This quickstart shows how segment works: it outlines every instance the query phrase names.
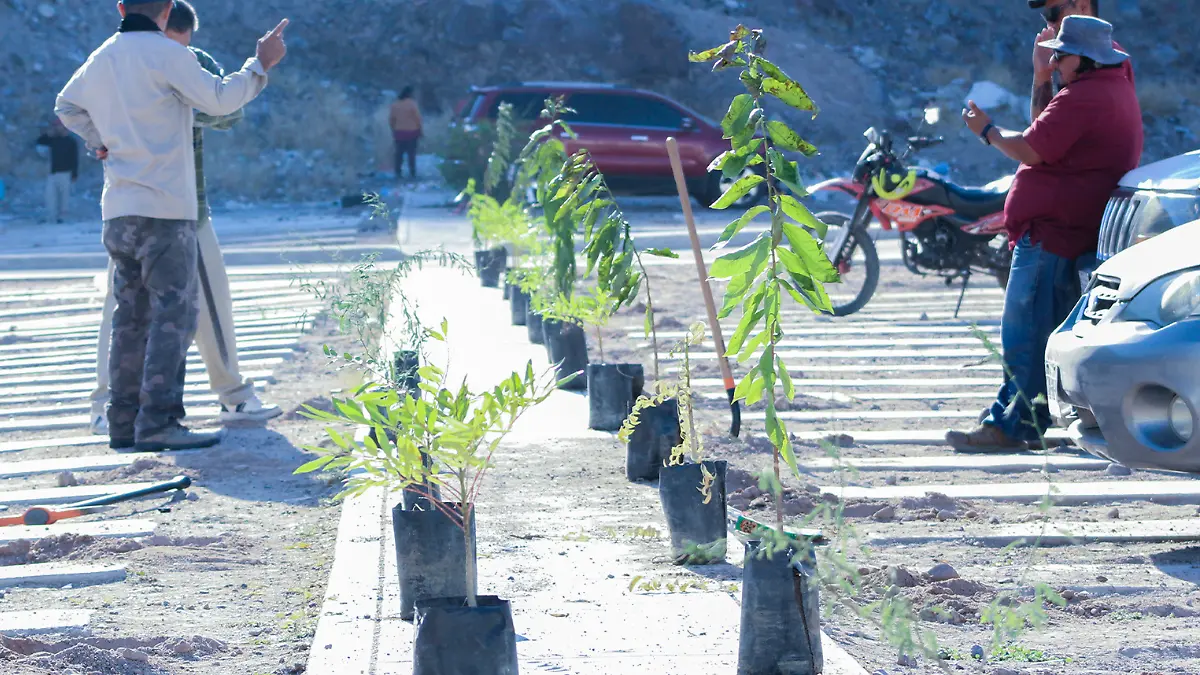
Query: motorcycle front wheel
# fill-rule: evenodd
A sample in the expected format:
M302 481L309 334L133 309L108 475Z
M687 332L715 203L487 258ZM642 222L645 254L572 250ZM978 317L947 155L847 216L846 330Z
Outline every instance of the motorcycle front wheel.
M828 288L834 316L845 316L858 312L869 302L877 287L880 274L880 264L874 241L863 228L856 228L851 232L852 246L847 260L831 260L841 276L841 282ZM844 213L829 211L816 214L816 218L829 226L824 240L827 255L837 255L827 249L840 239L846 227L851 227L852 218Z

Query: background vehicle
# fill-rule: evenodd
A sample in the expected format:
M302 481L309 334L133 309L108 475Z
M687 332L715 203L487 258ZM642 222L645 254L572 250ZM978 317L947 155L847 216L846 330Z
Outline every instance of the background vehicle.
M1177 226L1200 218L1200 149L1138 168L1123 177L1110 199L1102 221L1097 256L1098 261L1102 262L1131 246L1163 233Z
M1197 431L1200 402L1200 255L1200 219L1159 235L1142 245L1126 249L1100 265L1074 311L1050 339L1046 355L1048 404L1059 425L1068 426L1074 442L1088 451L1131 467L1200 472L1200 436Z
M896 229L900 235L902 259L908 270L919 275L933 274L945 278L947 284L962 278L964 293L971 274L981 272L998 277L1001 287L1006 287L1011 258L1002 218L1008 183L997 181L998 187L976 188L954 185L933 172L905 167L904 162L913 152L942 143L942 138L909 137L904 152L897 154L892 136L872 127L864 134L869 142L850 176L822 182L810 188L811 192L834 190L849 194L858 200L853 215L824 211L816 216L831 227L825 241L827 254L842 273L846 290L838 295L846 300L835 302L834 315L843 316L859 311L871 299L879 279L878 253L867 228L873 218L886 230Z
M704 206L713 203L739 176L729 179L707 169L711 161L730 148L719 125L681 104L657 93L605 84L557 82L524 82L471 89L471 98L462 106L460 124L476 124L496 120L499 104L511 103L518 119L536 120L547 97L564 96L568 106L576 110L576 114L567 119L578 139L564 138L569 154L586 148L614 191L634 195L675 195L676 191L665 142L670 135L677 138L689 190ZM766 188L764 183L737 203L738 208L753 205L763 198Z

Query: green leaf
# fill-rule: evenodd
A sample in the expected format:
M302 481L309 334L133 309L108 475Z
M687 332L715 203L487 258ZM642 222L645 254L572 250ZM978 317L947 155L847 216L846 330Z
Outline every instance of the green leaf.
M762 330L744 345L737 357L739 362L743 363L747 360L761 347L769 340L770 334L768 330Z
M823 243L818 241L806 230L790 223L784 223L783 231L788 241L791 251L801 258L813 279L822 283L836 283L840 281L840 276L824 250Z
M297 475L311 472L319 470L323 468L335 459L335 455L326 455L315 459L302 465L294 470L293 474Z
M736 220L732 222L727 226L718 239L717 243L712 246L710 250L716 250L722 248L750 222L759 215L770 212L770 208L764 205L759 205L750 209L743 214Z
M681 256L673 250L666 248L655 248L644 251L646 254L664 258L677 259Z
M814 117L817 109L814 103L802 87L796 82L790 79L782 80L771 77L762 79L761 86L762 92L773 96L793 108L814 112Z
M753 174L741 178L732 185L710 208L718 210L725 209L733 205L735 202L743 197L765 180L763 176L757 174Z
M737 356L750 332L758 324L759 320L763 317L764 313L761 309L757 309L744 314L737 327L731 336L725 356L730 357Z
M748 273L731 278L727 286L722 306L718 314L718 318L725 318L731 315L734 309L741 303L754 280L754 275Z
M762 76L750 70L744 70L739 76L739 78L750 94L756 97L764 93L762 88L763 80Z
M785 158L782 154L772 147L768 152L771 169L777 180L787 186L792 192L801 197L805 197L809 194L800 181L798 164Z
M762 56L754 56L751 63L766 76L781 81L791 81L791 78L780 68L775 64Z
M730 42L698 53L694 52L689 52L688 58L691 63L699 63L708 62L717 59L721 53L732 46L736 49L737 41Z
M743 132L748 125L749 116L754 107L754 99L748 94L739 94L732 100L728 110L721 123L725 139L731 139Z
M816 237L823 241L827 235L828 225L814 216L806 206L790 195L783 195L780 200L782 209L786 215L805 227L810 229L814 232Z
M648 304L645 312L644 329L644 333L646 337L650 337L653 329L653 310Z
M809 157L815 155L818 151L816 147L802 138L784 122L776 120L767 121L767 133L773 142L786 150L800 152Z
M779 374L782 383L784 387L784 393L789 401L794 400L796 393L794 384L786 365L778 355L776 355L776 369Z
M766 261L769 255L770 247L770 241L764 236L760 235L755 241L723 255L715 260L710 267L710 276L719 279L726 279L753 269L759 261Z

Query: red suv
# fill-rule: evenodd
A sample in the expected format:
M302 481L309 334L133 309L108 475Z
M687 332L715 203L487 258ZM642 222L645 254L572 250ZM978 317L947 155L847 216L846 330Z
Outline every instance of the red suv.
M684 171L691 194L705 205L713 203L733 181L707 169L712 160L730 147L719 125L687 107L664 96L648 91L603 84L555 82L524 82L515 84L471 88L471 96L463 105L459 113L461 121L466 124L495 120L500 103L511 103L518 119L536 119L548 97L563 96L576 113L566 119L578 139L563 138L569 153L586 148L614 191L632 195L667 195L677 193L665 145L666 138L677 137ZM765 183L735 204L742 207L757 203L765 194Z

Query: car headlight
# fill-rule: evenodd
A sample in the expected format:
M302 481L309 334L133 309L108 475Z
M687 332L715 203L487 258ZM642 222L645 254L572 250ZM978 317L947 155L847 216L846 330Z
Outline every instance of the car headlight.
M1178 226L1200 218L1200 199L1195 194L1183 193L1164 193L1154 195L1145 205L1129 244L1135 245Z
M1118 320L1148 322L1163 328L1188 317L1200 315L1200 267L1165 276L1154 281L1136 295L1121 312Z

